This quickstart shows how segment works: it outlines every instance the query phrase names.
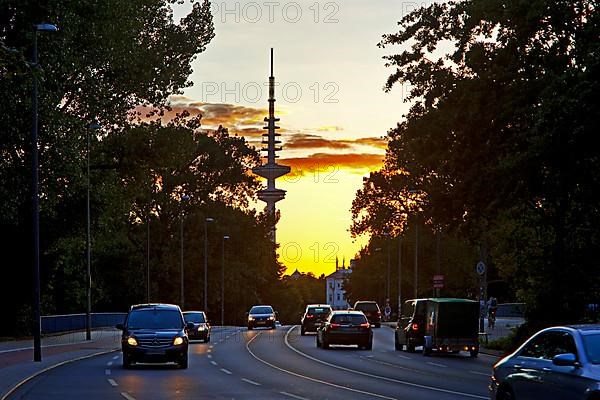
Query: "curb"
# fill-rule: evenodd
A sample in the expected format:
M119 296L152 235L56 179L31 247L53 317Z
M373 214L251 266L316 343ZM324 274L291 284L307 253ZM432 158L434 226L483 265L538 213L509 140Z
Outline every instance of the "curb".
M30 381L39 376L58 367L66 365L75 362L98 356L109 354L121 350L116 348L111 350L103 351L84 356L68 360L63 361L53 365L47 367L39 371L20 381L1 397L0 396L0 400L6 400L13 394L21 387Z

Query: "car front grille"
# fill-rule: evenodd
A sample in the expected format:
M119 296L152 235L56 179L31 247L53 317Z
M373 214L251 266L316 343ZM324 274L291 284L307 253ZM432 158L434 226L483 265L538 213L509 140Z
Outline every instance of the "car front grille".
M160 347L167 347L171 345L173 341L173 338L164 338L152 337L150 338L139 338L137 339L140 346L157 348Z

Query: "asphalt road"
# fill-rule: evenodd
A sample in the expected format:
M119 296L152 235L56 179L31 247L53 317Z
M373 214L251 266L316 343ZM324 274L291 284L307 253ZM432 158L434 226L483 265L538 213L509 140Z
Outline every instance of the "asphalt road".
M247 331L241 328L213 328L211 343L191 343L189 367L186 371L169 365L142 365L130 370L122 370L120 353L109 354L63 366L41 375L20 388L11 399L247 399L480 399L487 399L487 386L492 365L497 359L483 354L473 360L466 354L424 357L419 353L411 354L394 350L393 330L388 328L374 329L374 343L372 351L342 346L327 350L316 348L314 335L300 336L298 327L283 326L273 330L259 330Z

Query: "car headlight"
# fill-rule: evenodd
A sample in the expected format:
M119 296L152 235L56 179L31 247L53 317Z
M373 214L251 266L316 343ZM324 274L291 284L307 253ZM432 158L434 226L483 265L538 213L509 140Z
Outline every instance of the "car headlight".
M137 340L133 337L128 337L127 339L127 343L131 346L137 346L138 344Z
M173 346L174 344L175 346L183 344L184 341L182 337L176 337L173 342Z
M271 316L267 318L269 319L267 320L271 320L271 321L275 319L273 316Z
M202 325L198 327L198 331L203 331L207 328L206 327Z
M249 316L248 319L248 321L253 321L254 319L254 317L253 316Z

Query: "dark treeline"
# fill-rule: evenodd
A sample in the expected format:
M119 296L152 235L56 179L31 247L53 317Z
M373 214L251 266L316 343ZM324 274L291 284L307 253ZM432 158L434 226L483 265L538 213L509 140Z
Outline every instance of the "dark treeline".
M373 248L380 247L385 233L410 240L411 221L417 213L429 230L442 231L444 239L452 236L467 245L452 262L443 263L445 276L455 280L454 270L464 280L448 284L450 289L466 297L473 286L474 261L483 260L501 284L507 300L525 301L530 327L580 321L585 316L586 304L599 302L600 282L597 256L600 252L600 210L598 206L600 159L595 141L600 125L600 19L598 1L523 1L471 0L459 2L437 3L417 9L401 19L398 32L384 36L379 46L390 51L385 59L392 72L384 88L388 89L407 83L411 108L400 123L388 132L388 148L383 168L366 179L353 204L353 234L373 234L365 264L373 265L373 277L382 276L384 254L374 255ZM429 295L427 282L432 274L432 263L426 261L421 295ZM421 249L425 257L435 256L430 243ZM405 290L411 291L409 267ZM360 290L354 285L355 274L350 284L352 292Z
M225 128L212 131L202 130L199 119L183 115L167 122L159 120L169 95L178 94L190 84L191 62L203 51L215 35L208 1L195 2L182 21L174 21L169 0L152 0L143 2L82 0L77 2L0 0L0 266L0 304L5 316L0 328L0 335L28 334L32 325L33 281L32 263L31 182L32 77L36 74L39 84L39 121L42 314L83 313L86 305L86 250L87 136L90 140L92 312L126 311L131 304L147 301L159 302L180 303L180 272L182 247L185 275L185 309L203 309L205 221L207 217L215 219L208 226L208 310L211 321L220 322L221 272L224 265L226 323L239 323L251 304L270 303L279 310L282 320L296 320L298 311L288 305L312 297L282 278L283 267L274 256L275 249L268 236L271 218L248 207L260 185L247 171L260 162L258 154L243 138L230 136ZM54 23L59 32L38 32L39 67L30 64L35 23ZM151 112L147 115L134 111L141 105ZM91 121L98 121L99 130L88 127Z

